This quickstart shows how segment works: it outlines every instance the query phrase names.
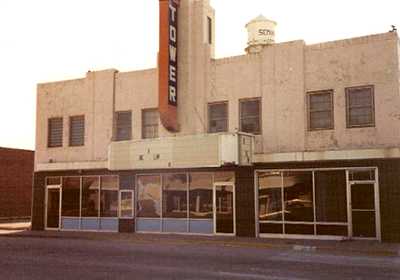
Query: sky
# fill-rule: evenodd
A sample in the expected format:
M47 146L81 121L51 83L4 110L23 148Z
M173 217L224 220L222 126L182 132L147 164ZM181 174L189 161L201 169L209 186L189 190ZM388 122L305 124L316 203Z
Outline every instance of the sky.
M0 146L27 149L35 149L36 84L46 82L85 77L86 71L115 68L122 72L156 67L156 57L158 49L158 0L0 0ZM278 23L276 31L276 42L282 42L302 39L308 44L386 32L390 30L392 23L400 29L399 0L275 0L209 0L216 11L216 58L243 54L247 39L245 24L260 14Z

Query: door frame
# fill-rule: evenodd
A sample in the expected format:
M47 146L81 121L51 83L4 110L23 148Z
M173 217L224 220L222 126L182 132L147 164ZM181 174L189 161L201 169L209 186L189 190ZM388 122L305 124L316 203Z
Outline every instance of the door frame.
M59 231L61 228L61 220L62 194L62 187L60 186L46 186L45 193L45 230L54 231ZM59 217L58 228L48 227L47 222L48 224L48 194L49 190L58 190L59 192Z
M357 180L351 181L349 177L349 171L358 170L355 168L346 170L347 192L347 205L348 227L348 234L349 238L356 240L375 240L382 241L381 237L380 202L380 198L378 174L378 170L379 169L375 168L375 180ZM353 212L351 200L352 199L351 194L351 189L353 185L373 185L374 189L374 199L375 215L375 219L376 237L353 237L353 219L352 212Z
M223 236L236 236L236 194L235 183L231 182L214 182L213 185L213 219L214 231L214 235ZM219 186L231 186L233 191L233 206L232 204L233 210L233 233L218 233L217 230L217 207L216 202L217 204L216 197L216 187L218 187Z

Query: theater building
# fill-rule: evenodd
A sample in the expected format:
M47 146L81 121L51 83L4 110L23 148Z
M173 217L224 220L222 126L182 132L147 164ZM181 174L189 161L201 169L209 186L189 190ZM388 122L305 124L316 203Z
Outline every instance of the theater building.
M207 0L160 0L160 48L157 68L128 72L119 72L113 69L89 72L81 79L39 84L37 90L37 122L33 208L33 230L103 231L147 233L168 233L262 237L333 239L370 239L400 242L400 89L399 40L396 32L392 32L310 45L301 40L280 43L274 41L276 23L260 16L247 24L249 39L245 55L215 59L215 13Z

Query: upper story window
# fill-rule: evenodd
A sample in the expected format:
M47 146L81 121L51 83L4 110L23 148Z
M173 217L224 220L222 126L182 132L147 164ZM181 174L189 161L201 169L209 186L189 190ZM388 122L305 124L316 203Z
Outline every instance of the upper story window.
M212 38L213 36L212 29L213 31L212 23L212 19L209 17L207 17L207 21L208 35L208 43L211 45L213 42Z
M360 87L356 87L346 88L346 100L347 122L347 128L358 127L368 127L375 126L374 93L374 86L362 86Z
M209 119L208 131L209 133L226 132L228 131L228 103L226 102L220 102L222 103L217 103L209 104L208 107L208 121Z
M315 130L332 129L334 128L333 99L333 90L324 90L326 91L310 92L308 94L308 122L309 130Z
M70 130L69 145L72 146L82 146L84 145L85 125L85 117L83 116L74 116L70 117Z
M132 116L131 111L120 111L115 113L115 120L116 124L115 133L115 139L116 141L120 141L131 140L132 134Z
M56 118L52 118L48 119L48 147L52 148L53 147L62 147L63 143L63 119L62 117L58 117Z
M240 131L248 133L256 134L261 134L261 99L248 99L246 100L240 100L239 104L240 118Z
M159 115L158 109L147 109L142 111L142 138L145 139L154 138L158 138Z

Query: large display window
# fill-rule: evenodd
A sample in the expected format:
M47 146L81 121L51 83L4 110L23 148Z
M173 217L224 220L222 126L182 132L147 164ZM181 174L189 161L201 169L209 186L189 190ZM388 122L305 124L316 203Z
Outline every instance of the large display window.
M119 197L119 181L118 176L68 176L66 177L51 177L47 178L47 188L53 184L60 183L59 187L61 191L61 199L60 224L59 228L63 230L91 230L118 231Z
M379 228L377 206L379 199L374 193L378 193L375 179L377 170L373 168L366 168L344 169L332 169L298 170L286 170L256 171L256 186L258 231L259 235L275 236L288 235L305 235L341 237L355 236L368 237L379 237L377 233ZM369 220L368 227L361 228L359 221L360 212L365 216L368 211L369 218L363 220ZM356 202L361 198L364 204L360 206ZM350 195L352 202L348 201Z

